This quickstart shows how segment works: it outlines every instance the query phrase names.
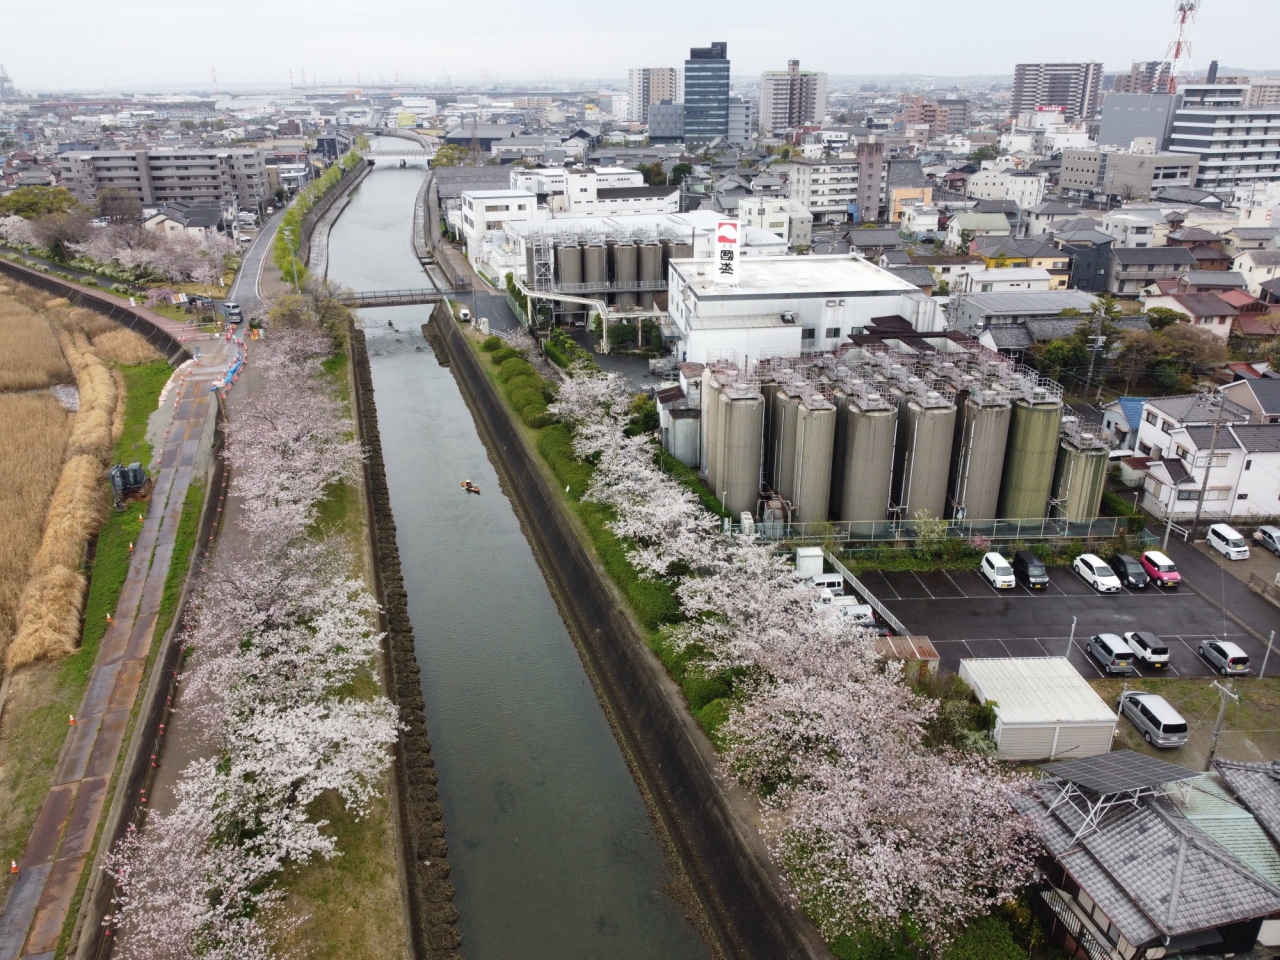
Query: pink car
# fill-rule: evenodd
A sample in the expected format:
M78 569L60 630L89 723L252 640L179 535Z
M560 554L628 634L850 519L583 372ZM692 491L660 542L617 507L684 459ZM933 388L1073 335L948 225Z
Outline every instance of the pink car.
M1140 560L1142 566L1156 586L1163 588L1175 588L1181 583L1181 576L1171 559L1161 552L1152 550L1143 553Z

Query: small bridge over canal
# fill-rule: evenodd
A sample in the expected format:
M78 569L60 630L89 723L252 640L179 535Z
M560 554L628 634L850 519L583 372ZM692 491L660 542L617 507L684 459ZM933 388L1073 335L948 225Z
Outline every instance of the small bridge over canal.
M443 297L440 291L434 288L423 288L375 291L345 291L336 298L345 305L353 308L432 304L439 302Z

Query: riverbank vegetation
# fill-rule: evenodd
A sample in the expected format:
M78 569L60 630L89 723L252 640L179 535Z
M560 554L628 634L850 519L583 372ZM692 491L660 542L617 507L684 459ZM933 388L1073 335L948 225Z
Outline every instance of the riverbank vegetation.
M360 151L367 148L367 140L358 140L356 147L344 155L319 178L302 189L283 215L272 249L273 262L283 275L301 284L307 277L307 267L297 256L303 240L303 224L307 215L323 197L338 185L361 161Z

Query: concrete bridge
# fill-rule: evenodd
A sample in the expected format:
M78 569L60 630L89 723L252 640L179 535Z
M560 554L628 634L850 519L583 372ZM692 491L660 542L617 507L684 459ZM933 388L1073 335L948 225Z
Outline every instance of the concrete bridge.
M354 308L430 304L438 303L444 295L435 288L425 288L421 289L405 289L378 291L344 292L336 298L345 305Z

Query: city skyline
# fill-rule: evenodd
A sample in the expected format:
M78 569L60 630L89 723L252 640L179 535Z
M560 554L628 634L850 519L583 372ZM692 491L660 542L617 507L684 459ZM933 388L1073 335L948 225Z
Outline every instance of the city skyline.
M198 9L161 6L158 0L132 0L110 9L80 0L69 0L59 23L57 57L50 56L49 44L0 45L0 61L21 90L210 89L215 70L219 86L240 88L308 83L355 85L402 82L451 82L459 85L584 83L624 79L629 66L680 66L692 45L708 42L701 27L675 31L667 24L649 26L625 20L585 30L574 25L593 21L584 0L559 0L532 24L516 0L498 0L480 15L472 7L427 11L398 1L385 3L377 16L351 21L348 9L323 4L308 18L238 0L229 0L220 13L224 22L254 25L212 40L209 19ZM770 12L760 3L759 17L750 16L759 0L748 0L740 23L767 22L768 26L712 30L727 43L735 79L783 68L790 58L833 76L918 75L951 78L1011 75L1017 62L1097 60L1110 72L1127 71L1131 62L1162 58L1174 27L1170 0L1137 0L1121 5L1101 0L1078 0L1073 17L1046 30L1041 11L980 0L960 8L937 0L909 0L890 7L819 2L802 21L768 22ZM1259 71L1280 72L1267 31L1239 31L1239 24L1274 14L1274 0L1209 0L1200 12L1192 34L1193 63L1199 72L1213 59ZM47 25L37 8L26 6L9 13L8 37L40 36ZM898 44L903 24L923 22L931 29L912 37L909 48ZM114 31L123 11L132 27L125 35ZM114 44L104 48L101 38L115 32ZM816 33L810 28L817 19L828 26ZM571 62L553 52L574 50Z

